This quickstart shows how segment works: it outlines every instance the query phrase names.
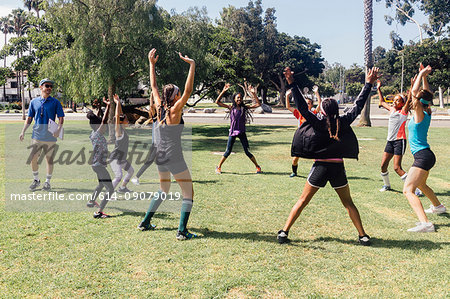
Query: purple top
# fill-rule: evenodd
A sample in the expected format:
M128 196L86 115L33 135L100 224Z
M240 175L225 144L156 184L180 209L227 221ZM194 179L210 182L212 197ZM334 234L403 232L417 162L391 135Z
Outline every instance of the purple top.
M230 111L230 125L229 136L236 136L242 133L245 133L245 122L246 122L244 109L242 106L241 109L233 108Z

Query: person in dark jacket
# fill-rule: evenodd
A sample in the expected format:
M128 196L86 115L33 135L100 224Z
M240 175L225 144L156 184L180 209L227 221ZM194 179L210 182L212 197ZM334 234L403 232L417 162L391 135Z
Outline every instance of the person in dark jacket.
M353 106L348 112L340 116L337 100L331 99L326 99L322 101L318 116L309 111L305 100L294 80L293 73L287 66L284 73L288 83L288 89L292 89L293 96L297 108L306 120L295 133L291 151L293 156L315 159L303 191L298 201L292 209L283 229L278 232L277 238L279 243L289 243L288 234L291 227L317 191L326 185L328 181L335 190L348 213L359 234L359 242L363 245L370 245L370 238L364 231L358 210L352 200L344 166L343 158L358 158L359 148L356 137L350 126L362 110L369 96L373 84L379 77L377 68L373 68L367 73L366 83Z

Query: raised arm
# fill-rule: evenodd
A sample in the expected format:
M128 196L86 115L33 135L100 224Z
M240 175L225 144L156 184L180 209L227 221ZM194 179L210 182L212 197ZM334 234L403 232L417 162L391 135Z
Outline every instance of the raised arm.
M231 106L223 103L221 101L222 98L225 93L231 86L229 83L226 83L223 89L220 93L215 102L218 106L226 108L230 110L231 110Z
M292 95L292 91L290 90L289 89L286 93L285 99L285 103L286 107L290 112L294 113L295 109L296 108L291 107L290 102L290 98Z
M256 92L256 88L251 85L249 85L247 90L251 97L254 99L255 103L248 108L252 108L251 109L261 106L261 104Z
M416 97L420 90L420 86L422 82L423 78L425 78L431 73L432 69L430 65L428 65L428 66L420 70L420 71L414 83L412 90L411 90L413 98L414 97ZM426 82L427 88L429 88L427 80ZM424 84L425 87L425 81L423 84ZM430 90L428 89L427 89L428 91Z
M117 94L115 94L114 97L114 101L116 105L115 114L115 132L116 138L120 138L122 135L121 127L120 122L120 117L122 114L122 109L120 100Z
M313 87L313 91L315 95L318 100L318 104L315 111L317 112L315 113L319 113L321 108L321 104L322 100L318 90L319 90L317 85L314 85Z
M384 97L382 93L381 88L382 85L380 80L378 80L376 81L377 85L377 91L379 98L379 108L383 107L384 108L387 110L391 111L391 107L392 109L393 107L386 103Z
M412 95L412 88L416 79L417 79L417 75L415 75L412 79L411 77L411 82L410 89L408 90L406 98L408 98L407 99L403 107L402 106L402 111L405 115L406 114L410 111L411 107Z
M110 110L110 103L109 98L107 101L105 97L103 97L103 102L105 103L106 107L105 112L103 116L102 121L97 131L100 131L103 126L107 124L108 115Z
M152 91L152 94L154 98L156 106L158 107L161 105L161 101L156 80L156 75L155 66L157 61L160 55L156 55L156 49L154 48L152 49L151 49L148 55L149 62L150 66L150 83Z
M349 110L346 114L345 114L340 118L347 120L349 124L352 123L361 112L366 102L369 97L371 89L373 85L382 75L378 75L379 69L375 67L368 71L366 78L366 82L353 106Z
M185 88L180 100L179 99L172 108L176 111L181 111L187 102L193 91L194 78L195 74L195 61L187 56L187 55L183 56L180 52L179 55L180 59L189 64L190 66L188 74L185 85Z
M286 79L288 83L288 87L286 87L292 90L293 97L296 104L296 106L300 113L305 119L313 124L317 121L317 118L315 114L310 111L309 112L308 106L298 86L294 80L293 74L295 74L291 71L289 67L285 68L284 73Z

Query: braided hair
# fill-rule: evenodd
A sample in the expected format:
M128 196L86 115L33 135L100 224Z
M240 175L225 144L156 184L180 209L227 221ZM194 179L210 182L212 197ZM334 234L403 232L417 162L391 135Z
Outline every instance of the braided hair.
M168 84L163 87L163 89L161 103L161 104L158 108L158 112L157 110L159 122L162 124L165 120L168 114L169 119L170 117L170 112L169 114L170 109L175 103L175 96L179 93L179 89L176 85L172 84Z
M338 138L339 130L339 107L337 101L333 99L329 98L322 101L321 105L321 109L322 113L326 118L327 127L329 134L330 138L340 141L339 136ZM333 133L334 130L334 135Z

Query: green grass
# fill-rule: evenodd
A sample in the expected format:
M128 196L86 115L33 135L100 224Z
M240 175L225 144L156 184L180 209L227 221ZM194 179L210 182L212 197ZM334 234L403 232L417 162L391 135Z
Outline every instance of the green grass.
M407 233L406 229L414 225L417 219L401 191L401 181L390 167L393 192L380 193L381 182L379 164L385 144L386 128L354 128L360 142L360 161L346 160L346 168L353 199L360 212L366 230L373 239L373 247L364 247L357 244L357 233L335 193L329 185L318 192L290 231L291 245L283 246L276 243L276 233L283 225L291 208L300 194L312 163L308 160L300 160L299 177L290 179L290 145L295 127L249 127L248 133L251 149L265 173L256 176L254 167L244 154L238 141L234 146L235 155L231 155L222 168L223 174L219 176L213 172L221 156L213 153L226 150L228 126L195 125L193 129L192 171L195 193L193 210L189 224L190 230L200 235L199 239L183 242L175 241L179 215L169 212L157 214L152 222L158 226L155 231L141 232L136 229L146 208L134 212L108 205L106 212L118 217L102 220L92 219L92 210L85 209L80 212L15 212L5 209L5 195L0 203L0 297L173 297L215 298L278 297L305 298L354 297L449 298L449 227L448 214L430 217L437 227L438 233L422 234ZM437 165L432 169L428 182L441 200L449 206L448 139L450 129L430 128L429 141L437 157ZM54 188L70 185L87 191L95 179L92 170L77 168L67 174L57 164L53 181ZM19 187L30 183L30 170L4 161L7 155L24 155L19 149L14 153L4 153L11 146L1 142L0 168L4 174L6 163L8 172L0 181ZM70 140L87 140L86 131L72 131L60 145L73 148L82 146ZM10 141L17 136L22 125L17 123L17 132L4 131L5 125L0 126L0 140ZM157 188L154 170L146 172L147 184L139 186L143 190ZM409 150L402 163L407 170L413 162ZM1 194L5 194L5 185L0 184ZM423 199L423 205L428 206L430 201Z

